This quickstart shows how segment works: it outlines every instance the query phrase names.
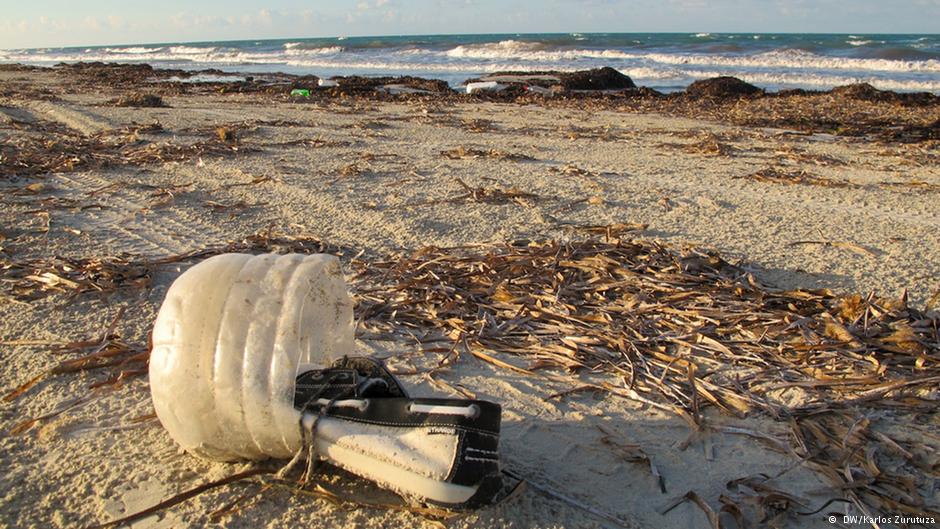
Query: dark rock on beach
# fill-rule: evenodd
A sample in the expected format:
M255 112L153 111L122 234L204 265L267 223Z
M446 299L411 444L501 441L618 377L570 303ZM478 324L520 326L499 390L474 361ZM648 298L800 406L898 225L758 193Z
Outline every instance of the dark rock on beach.
M585 90L589 91L612 90L621 90L637 88L635 84L630 77L611 67L603 67L595 69L570 72L548 71L504 71L496 72L480 78L468 79L464 84L483 81L495 81L510 86L535 86L544 88L561 87L566 90Z
M696 98L712 98L716 99L737 98L764 94L764 90L737 78L728 76L722 76L693 82L685 91L685 95Z
M906 106L928 106L940 103L940 98L933 94L925 92L913 93L901 93L890 91L880 90L867 83L859 83L834 88L829 92L832 96L863 101L889 103L894 103Z
M96 62L82 62L71 64L59 63L54 68L75 74L89 80L104 82L115 85L135 84L145 82L156 74L154 68L148 64L123 64Z
M867 83L859 83L850 85L840 86L832 89L830 92L833 96L839 96L858 100L873 101L884 101L890 97L889 93L878 89Z
M616 90L636 88L635 84L630 77L611 67L602 67L602 68L559 74L562 86L566 89L571 90Z
M319 77L315 75L303 75L292 79L287 91L295 89L312 89L318 86L319 81Z
M349 76L345 77L335 77L331 79L339 85L329 90L341 93L354 94L373 92L382 87L389 85L398 85L414 89L437 93L449 93L453 92L446 81L435 79L430 79L408 76L393 77L389 76L377 77Z
M160 96L149 94L137 94L136 93L122 96L110 102L112 105L120 107L145 107L151 108L168 107Z

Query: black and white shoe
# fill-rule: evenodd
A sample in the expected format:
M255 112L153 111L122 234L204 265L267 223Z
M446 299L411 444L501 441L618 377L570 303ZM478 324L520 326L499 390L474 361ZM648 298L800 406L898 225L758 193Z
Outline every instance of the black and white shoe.
M338 467L382 485L410 499L454 509L471 508L490 503L501 489L498 447L501 407L489 401L428 398L410 398L398 380L378 362L367 358L343 358L329 368L302 371L295 380L294 407L302 413L302 425L317 454Z

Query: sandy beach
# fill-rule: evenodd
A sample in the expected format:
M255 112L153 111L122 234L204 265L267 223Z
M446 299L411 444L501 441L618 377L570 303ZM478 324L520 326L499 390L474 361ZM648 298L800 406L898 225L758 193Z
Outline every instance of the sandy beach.
M905 298L912 307L936 308L940 277L940 155L936 140L896 141L883 134L844 134L780 126L752 126L676 112L592 106L590 100L553 101L351 95L293 98L285 94L162 91L163 107L115 106L125 87L63 84L63 71L4 69L0 76L0 139L41 137L49 153L64 145L57 168L34 173L6 157L0 183L0 352L0 389L5 395L67 359L95 350L72 343L86 340L145 352L153 320L169 284L199 257L155 266L146 282L117 284L112 292L73 294L64 280L25 280L27 265L53 259L156 259L221 247L262 233L314 239L340 249L350 280L358 269L350 264L418 250L533 241L629 238L714 251L767 287ZM846 509L839 501L815 512L840 493L812 464L770 448L752 433L787 439L789 423L757 412L741 418L709 409L709 433L690 441L689 425L678 416L643 402L590 390L556 396L580 385L615 380L597 369L564 374L572 383L509 371L468 354L444 370L401 378L417 395L473 395L503 404L502 464L531 484L494 506L447 521L448 527L711 527L707 513L693 501L669 504L691 491L724 519L736 516L718 498L750 490L755 497L770 490L789 494L746 505L753 526L829 527L828 514ZM89 390L117 372L106 369L49 375L23 393L0 404L0 527L89 527L141 510L186 489L248 468L247 464L210 464L181 452L153 415L146 375ZM132 524L135 529L216 525L222 527L434 527L438 522L412 512L341 504L247 482L217 489ZM861 405L857 410L876 430L906 447L916 446L926 481L912 485L923 497L924 513L940 506L937 473L940 427L935 412ZM415 340L362 321L357 345L362 353L388 357L393 370L427 370L443 357ZM93 157L69 166L68 142L58 132L124 147L125 162L96 165ZM323 483L344 495L374 502L396 503L395 496L342 471L326 471ZM936 369L940 344L923 342L925 369ZM799 403L804 396L796 385L775 395L780 402ZM940 118L940 105L917 109L924 123ZM642 451L647 463L623 457L624 446ZM936 391L915 394L936 409ZM498 354L503 361L527 368L526 360ZM894 103L867 102L877 114ZM221 512L238 499L238 512Z

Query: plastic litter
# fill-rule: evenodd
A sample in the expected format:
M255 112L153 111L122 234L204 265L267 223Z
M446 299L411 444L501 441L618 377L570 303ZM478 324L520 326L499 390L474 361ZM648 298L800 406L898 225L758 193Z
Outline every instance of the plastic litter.
M477 92L486 91L497 92L506 89L508 86L494 81L481 81L479 82L471 82L466 85L466 90L469 95Z
M312 466L319 457L408 497L456 508L473 506L489 501L499 489L498 442L500 406L489 402L448 399L411 399L397 380L378 362L364 358L349 358L355 347L352 301L347 293L338 258L327 255L272 255L224 254L207 259L186 271L171 285L155 322L149 371L152 397L159 420L183 449L206 459L225 461L294 457L290 466L304 453Z
M291 96L295 96L310 97L310 91L307 89L292 89L290 93Z
M526 85L526 91L531 93L550 97L554 95L554 90L547 88L535 85Z
M327 79L322 79L322 78L318 80L318 86L325 88L338 86L338 83L336 81Z

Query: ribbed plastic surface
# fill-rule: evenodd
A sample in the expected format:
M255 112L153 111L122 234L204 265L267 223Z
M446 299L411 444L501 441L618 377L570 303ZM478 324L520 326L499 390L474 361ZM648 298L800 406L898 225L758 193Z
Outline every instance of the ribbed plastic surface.
M299 413L292 407L294 383L299 363L323 367L354 350L354 329L352 302L346 291L339 260L330 255L266 255L226 254L213 257L190 268L172 284L158 315L153 332L153 347L149 370L152 397L158 417L173 438L187 451L212 460L283 458L292 456L300 447Z

